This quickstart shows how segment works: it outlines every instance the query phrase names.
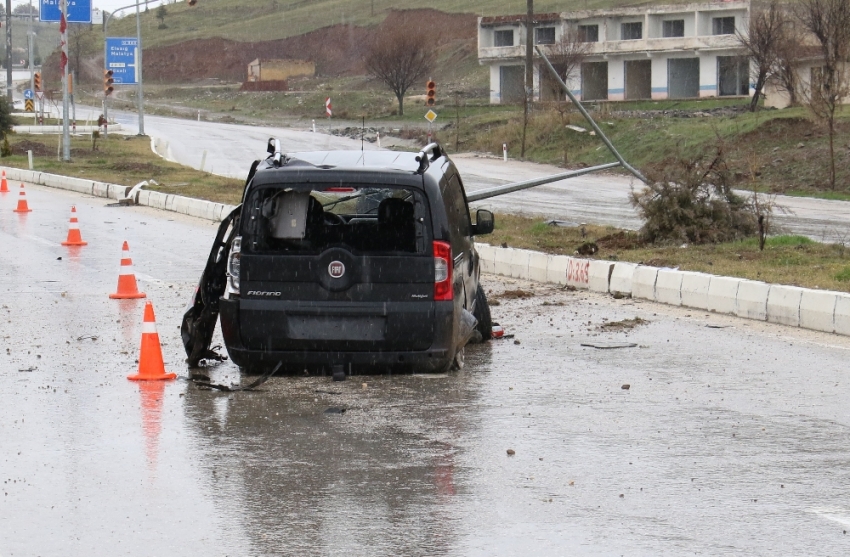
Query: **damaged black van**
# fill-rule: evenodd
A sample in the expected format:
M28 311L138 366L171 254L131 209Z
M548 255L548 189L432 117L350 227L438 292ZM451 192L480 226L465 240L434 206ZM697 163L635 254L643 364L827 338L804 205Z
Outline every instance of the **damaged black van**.
M222 222L198 289L183 320L182 333L190 367L211 356L210 346L217 315L229 358L248 372L261 373L282 362L284 368L344 369L346 373L367 372L375 368L401 367L419 371L442 371L463 365L464 346L473 338L490 339L491 325L486 296L479 282L479 260L473 236L493 232L493 213L479 209L472 223L460 174L438 144L429 144L419 154L383 151L341 151L282 154L277 140L269 140L268 158L254 163L247 179L241 205Z

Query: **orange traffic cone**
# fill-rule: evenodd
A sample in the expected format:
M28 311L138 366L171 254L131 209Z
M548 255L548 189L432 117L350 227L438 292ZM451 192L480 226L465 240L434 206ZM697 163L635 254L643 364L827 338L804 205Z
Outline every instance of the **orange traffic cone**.
M82 241L81 234L79 229L75 206L72 206L68 233L66 241L60 244L64 246L86 246L88 242Z
M136 381L155 380L169 380L177 378L175 373L165 373L161 347L156 327L154 312L152 303L148 301L145 306L139 362L139 369L137 374L128 376L128 379Z
M124 241L122 249L122 257L119 272L117 292L109 295L110 299L133 299L147 297L144 293L139 292L132 266L132 261L130 257L128 243Z
M25 193L24 185L22 182L20 189L19 199L18 201L17 208L13 210L14 212L21 213L31 212L31 209L29 209Z
M5 170L3 170L2 173L2 178L0 181L0 193L7 193L11 190L9 190Z

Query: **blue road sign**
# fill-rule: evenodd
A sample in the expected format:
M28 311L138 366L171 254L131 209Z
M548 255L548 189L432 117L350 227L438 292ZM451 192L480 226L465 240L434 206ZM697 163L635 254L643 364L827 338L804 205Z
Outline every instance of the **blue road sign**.
M115 85L132 85L138 83L137 58L137 47L138 43L136 37L128 38L106 38L106 69L113 71L113 77Z
M67 21L70 23L91 23L92 19L92 9L91 0L67 0ZM43 22L59 22L61 14L60 0L41 0L39 19Z
M30 100L34 98L34 95L33 90L29 89L25 89L24 92L24 99L26 100Z

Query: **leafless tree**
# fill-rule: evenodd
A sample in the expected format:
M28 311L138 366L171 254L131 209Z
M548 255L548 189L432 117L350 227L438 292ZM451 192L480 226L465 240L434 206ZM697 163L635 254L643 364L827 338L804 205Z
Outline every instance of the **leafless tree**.
M830 187L835 189L835 163L834 142L836 113L841 107L842 100L850 94L846 65L850 59L850 0L801 0L798 12L799 18L804 28L813 35L817 42L821 58L821 67L813 69L810 87L804 93L807 105L816 118L825 123L828 131L830 158Z
M412 25L382 25L377 28L375 36L366 53L365 63L367 71L390 88L397 98L400 116L404 114L404 95L413 84L421 81L424 90L424 80L430 70L434 60L433 46L435 41L423 30Z
M771 0L769 5L752 10L747 33L737 32L738 40L745 50L751 62L751 76L754 81L754 93L750 103L750 112L756 110L766 82L772 71L777 65L778 52L777 48L790 19L777 0Z
M562 35L550 48L549 60L561 79L568 85L569 78L577 71L592 49L593 43L586 41L577 31L570 26ZM559 85L553 81L549 81L552 87L551 93L557 98L564 99L564 94Z
M804 47L804 41L797 21L791 17L785 24L775 47L776 55L774 62L774 67L771 69L769 79L776 88L787 93L791 105L798 104L799 81L798 76L798 61L801 57Z

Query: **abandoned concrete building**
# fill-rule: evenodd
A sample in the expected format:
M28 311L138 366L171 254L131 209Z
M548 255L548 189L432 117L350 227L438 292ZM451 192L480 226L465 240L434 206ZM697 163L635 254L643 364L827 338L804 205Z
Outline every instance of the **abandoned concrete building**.
M582 101L690 98L751 95L749 63L740 46L736 32L747 32L749 21L749 2L730 1L541 14L534 15L534 45L542 45L547 55L554 54L568 41L591 43L582 49L581 61L566 82L572 93ZM479 17L478 38L479 64L490 66L490 104L522 102L525 86L525 65L526 15ZM564 97L535 52L534 77L534 99L553 100Z

